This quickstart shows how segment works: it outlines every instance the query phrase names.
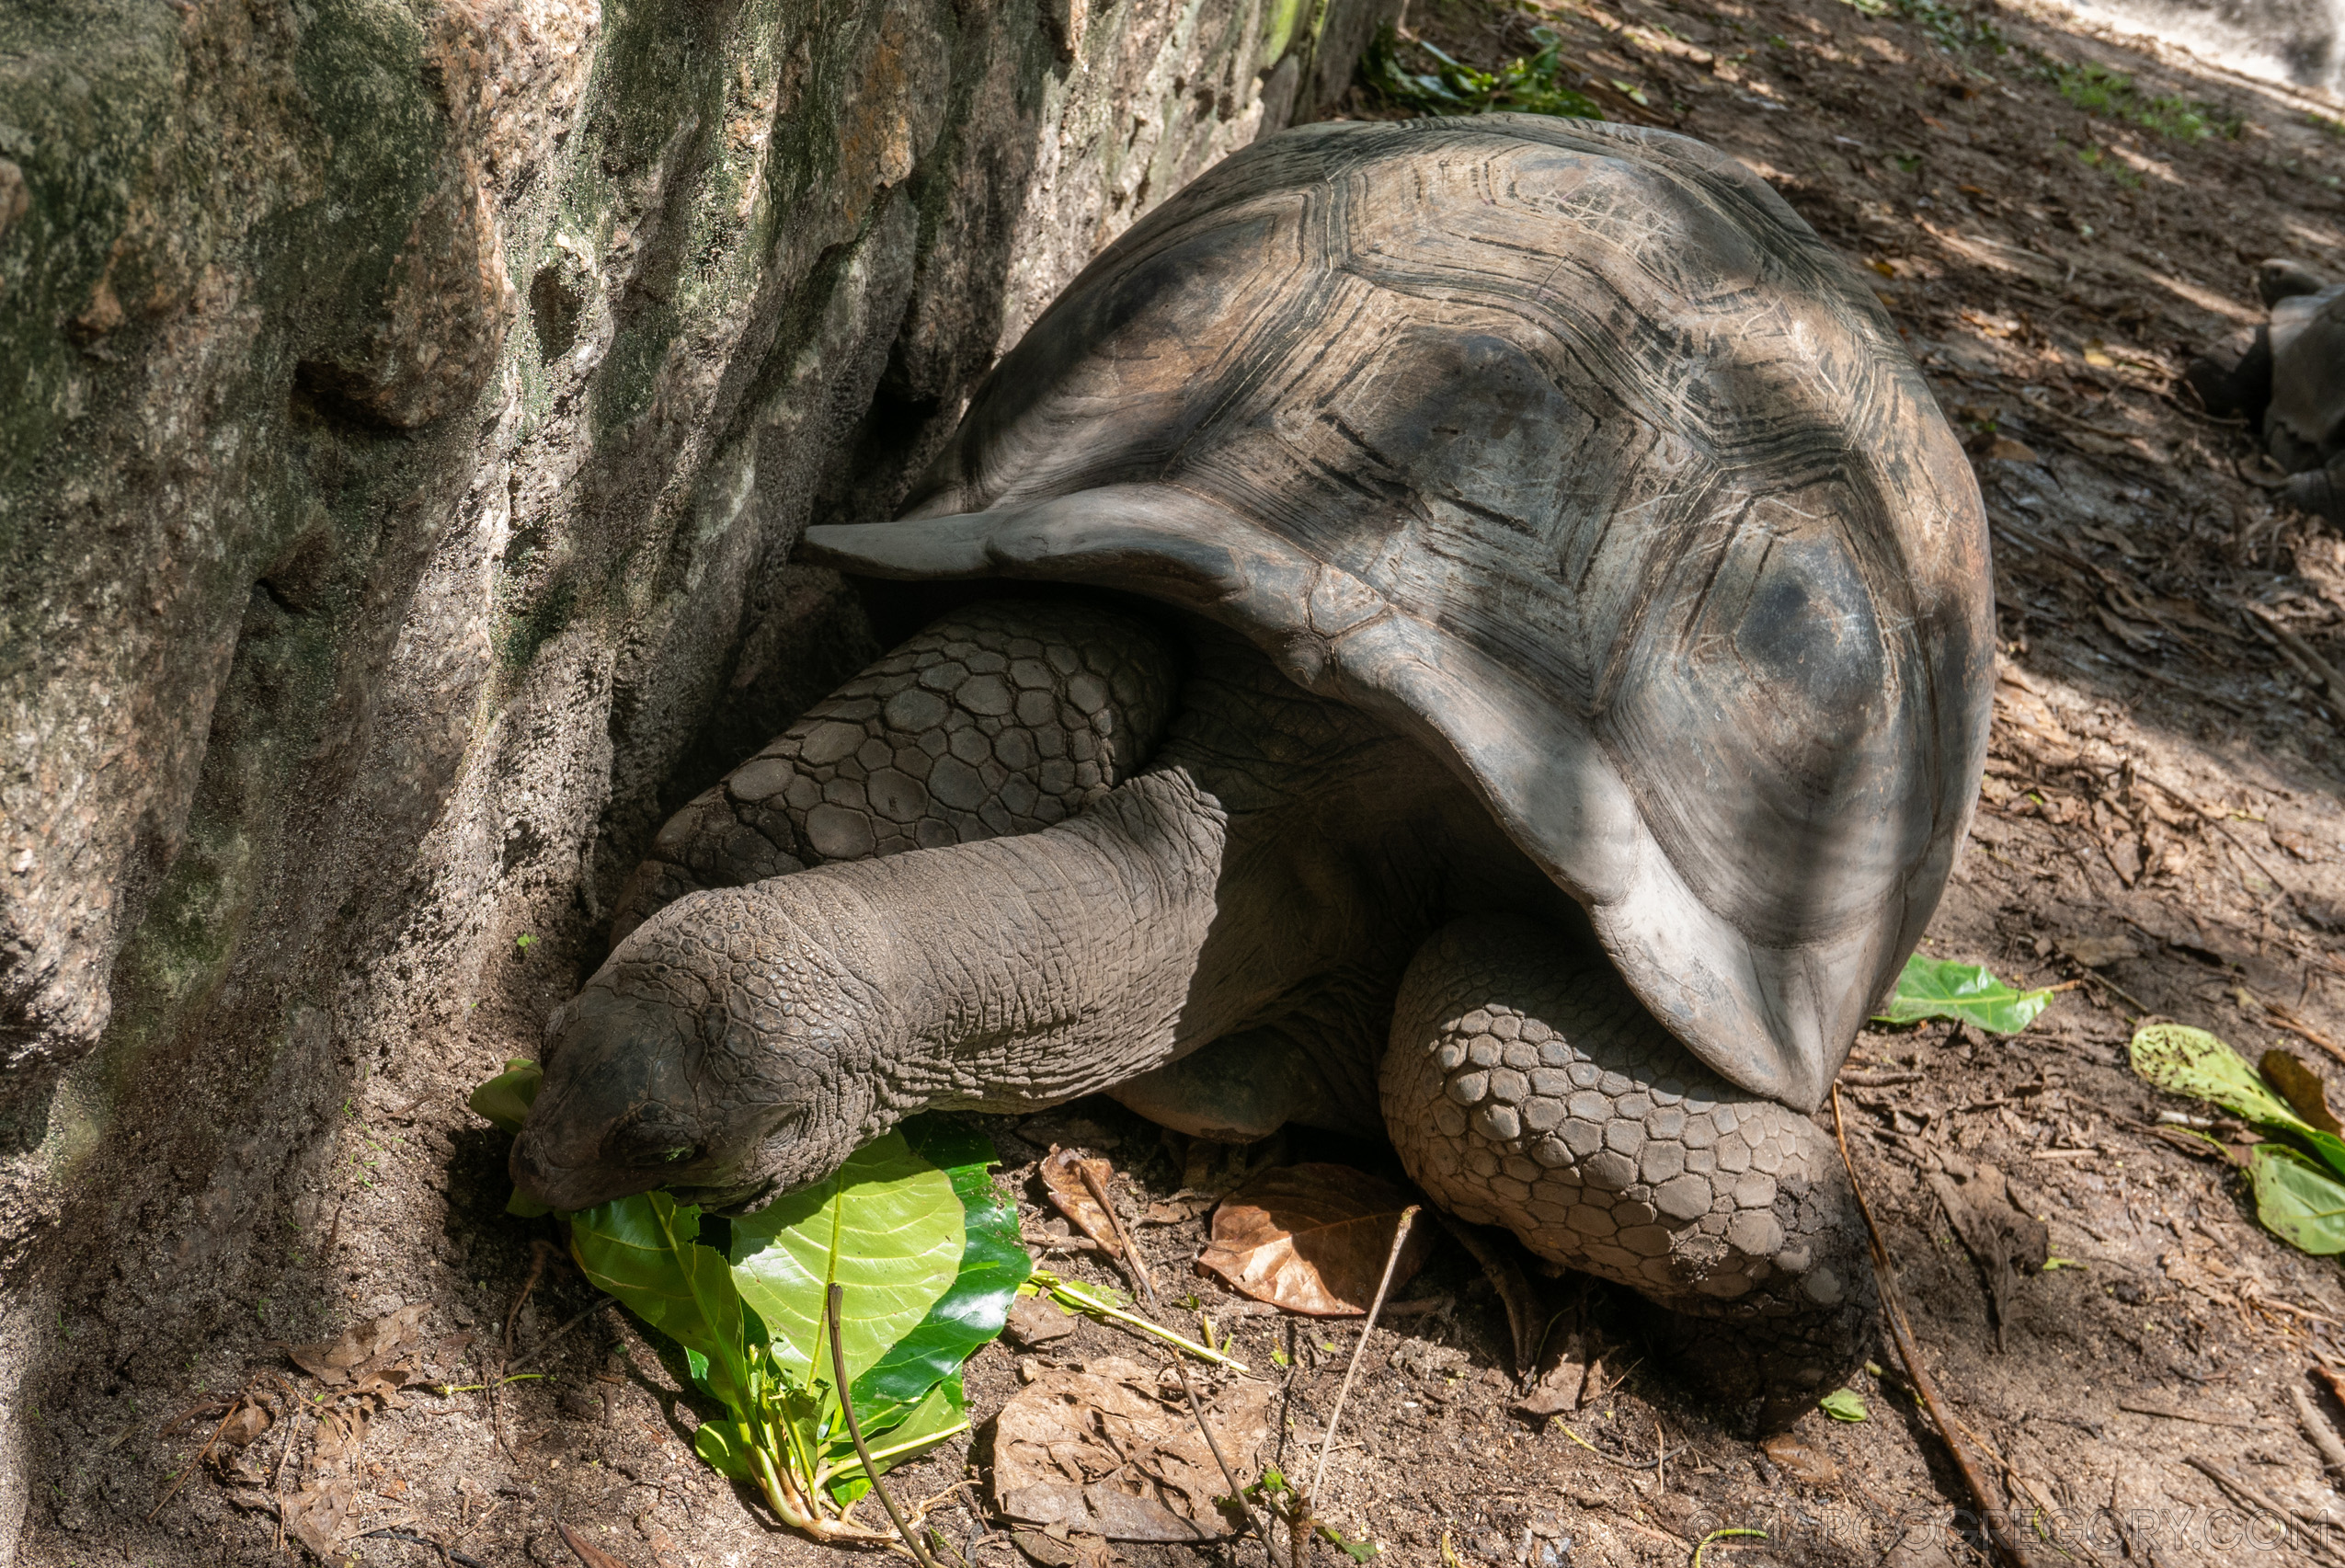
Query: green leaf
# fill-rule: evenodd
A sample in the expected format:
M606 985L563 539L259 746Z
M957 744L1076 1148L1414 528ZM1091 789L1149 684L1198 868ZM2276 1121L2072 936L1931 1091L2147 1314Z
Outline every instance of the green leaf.
M754 1445L749 1426L744 1422L719 1419L704 1422L695 1433L692 1446L696 1454L719 1473L738 1481L754 1482L759 1477L749 1455Z
M857 1411L869 1430L888 1417L889 1407L909 1407L1000 1333L1014 1299L1031 1273L1031 1258L1021 1241L1015 1204L995 1185L988 1172L999 1158L988 1139L942 1116L921 1116L907 1122L901 1129L912 1152L944 1171L961 1207L967 1239L955 1278L926 1315L852 1384Z
M516 1187L509 1197L503 1212L515 1217L528 1219L539 1218L554 1212L551 1207L527 1196Z
M1861 1395L1857 1391L1842 1388L1823 1397L1819 1402L1820 1408L1836 1421L1859 1423L1869 1419L1869 1410Z
M948 1175L912 1151L902 1133L890 1133L852 1154L835 1174L732 1222L731 1279L772 1335L776 1357L787 1375L806 1387L832 1381L828 1338L822 1328L828 1286L835 1280L844 1288L842 1343L851 1387L944 1298L955 1278L967 1237L963 1207Z
M543 1069L530 1059L509 1059L506 1070L478 1086L469 1097L470 1109L504 1131L518 1134L543 1082Z
M738 1413L754 1409L747 1356L749 1329L740 1297L723 1255L696 1242L701 1211L694 1206L679 1206L663 1191L614 1200L571 1216L572 1253L590 1283L612 1296L636 1316L706 1360L706 1388Z
M2335 1174L2345 1177L2345 1141L2305 1122L2265 1083L2254 1067L2213 1034L2181 1024L2162 1024L2145 1026L2134 1034L2130 1049L2132 1067L2142 1079L2168 1092L2210 1102L2263 1127L2284 1134L2308 1147Z
M2138 1029L2130 1045L2131 1066L2140 1078L2168 1092L2213 1103L2249 1120L2265 1125L2304 1126L2292 1109L2265 1085L2252 1066L2218 1037L2206 1031L2179 1024L2158 1024Z
M864 1436L877 1471L884 1475L899 1464L909 1461L967 1427L967 1401L963 1379L957 1371L937 1383L900 1423L883 1433L874 1433L866 1424ZM843 1430L836 1435L834 1448L841 1468L832 1484L833 1496L842 1504L849 1503L868 1489L860 1460L852 1453L852 1443Z
M2345 1253L2345 1182L2297 1151L2280 1144L2258 1144L2250 1153L2250 1172L2259 1219L2267 1229L2299 1249L2319 1256Z
M1917 952L1909 956L1885 1011L1874 1016L1877 1023L1909 1024L1930 1018L1947 1018L1971 1023L1994 1034L2011 1035L2025 1029L2050 1005L2050 990L2019 991L1982 967L1930 958Z

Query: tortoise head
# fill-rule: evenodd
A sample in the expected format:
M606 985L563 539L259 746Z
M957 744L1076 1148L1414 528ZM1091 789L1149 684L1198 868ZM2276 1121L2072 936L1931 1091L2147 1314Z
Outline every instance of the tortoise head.
M794 923L732 889L693 894L648 921L548 1024L543 1081L509 1157L510 1174L520 1192L556 1209L574 1210L659 1187L714 1210L749 1207L826 1175L869 1133L870 1074L855 1070L869 1027L886 1027L885 1011L858 1004L852 972ZM726 928L727 915L784 929L759 933L778 956L770 971L787 982L786 1002L772 983L738 985L727 944L705 938Z

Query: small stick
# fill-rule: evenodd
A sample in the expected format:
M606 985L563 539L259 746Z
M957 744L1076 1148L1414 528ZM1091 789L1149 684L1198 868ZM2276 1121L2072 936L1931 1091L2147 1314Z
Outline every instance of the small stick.
M555 1250L540 1237L532 1242L532 1265L522 1286L504 1322L502 1338L505 1359L509 1360L512 1350L512 1331L519 1313L543 1273L547 1258Z
M1084 1184L1105 1215L1115 1241L1120 1261L1148 1303L1151 1314L1161 1316L1161 1307L1145 1263L1138 1253L1104 1185L1089 1162L1077 1162Z
M505 1374L508 1380L524 1375L552 1345L605 1307L616 1304L614 1299L605 1297L534 1342L530 1350L529 1358L522 1362L522 1371Z
M1387 1294L1401 1251L1421 1206L1412 1205L1401 1210L1378 1287L1351 1357L1346 1373L1332 1412L1313 1474L1311 1492L1315 1496L1321 1492L1324 1470L1344 1408Z
M878 1494L886 1510L911 1556L923 1568L936 1567L884 1482L872 1459L850 1398L841 1333L843 1286L834 1281L828 1288L827 1312L835 1388L852 1445L873 1491Z
M1884 1317L1911 1381L1979 1508L1996 1551L2014 1568L2040 1568L2023 1539L2009 1528L2008 1508L1999 1508L1973 1455L1956 1434L1954 1422L1944 1407L1923 1360L1898 1293L1884 1241L1847 1153L1839 1096L1836 1086L1832 1094L1836 1135L1868 1233Z
M1247 1529L1263 1541L1266 1555L1272 1551L1270 1539L1259 1524L1205 1413L1195 1390L1177 1356L1167 1357L1176 1371L1196 1424L1230 1491L1231 1498L1240 1510Z
M2184 1462L2214 1482L2223 1490L2251 1509L2260 1509L2281 1522L2283 1532L2303 1538L2307 1554L2344 1562L2337 1550L2320 1536L2328 1527L2328 1522L2290 1508L2237 1477L2230 1474L2203 1458L2194 1455L2186 1457Z
M1095 1173L1087 1163L1078 1165L1086 1186L1107 1218L1121 1265L1146 1299L1151 1316L1161 1316L1161 1308L1145 1264L1122 1224L1118 1212ZM1243 1516L1248 1530L1262 1539L1266 1554L1272 1551L1271 1540L1256 1522L1241 1485L1205 1415L1203 1408L1180 1356L1176 1354L1168 1358L1183 1388L1196 1424ZM1159 1324L1151 1324L1159 1333L1173 1338Z
M2322 1417L2299 1383L2291 1382L2290 1392L2300 1424L2306 1436L2322 1457L2326 1470L2333 1474L2345 1472L2345 1444L2340 1442L2336 1433Z
M147 1516L150 1523L183 1485L189 1475L210 1454L237 1410L245 1402L257 1379L249 1381L223 1416L213 1434L190 1459Z

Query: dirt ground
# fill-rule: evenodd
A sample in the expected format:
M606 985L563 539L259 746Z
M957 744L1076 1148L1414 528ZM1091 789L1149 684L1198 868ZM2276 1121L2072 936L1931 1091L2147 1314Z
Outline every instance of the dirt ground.
M1412 26L1461 58L1491 65L1537 50L1530 28L1550 24L1592 97L1732 150L1865 268L1974 452L1994 531L2004 675L1974 838L1925 946L2031 983L2072 983L2040 1024L2011 1041L1943 1026L1863 1036L1844 1081L1855 1163L1879 1211L1928 1366L2049 1563L2316 1562L2345 1546L2345 1513L2297 1419L2296 1391L2345 1425L2311 1368L2345 1358L2345 1281L2259 1230L2239 1173L2158 1135L2159 1101L2123 1067L2132 1022L2151 1013L2207 1026L2249 1053L2284 1044L2342 1088L2333 1039L2345 1039L2345 699L2274 646L2267 616L2345 666L2345 540L2271 501L2245 432L2200 415L2175 379L2192 349L2256 318L2254 264L2285 255L2345 276L2345 129L2326 106L2081 30L2061 13L1779 0L1493 7L1417 0ZM97 1378L42 1391L34 1458L42 1477L21 1561L45 1565L263 1563L289 1558L269 1497L315 1464L315 1418L283 1419L228 1461L193 1465L226 1400L251 1385L290 1411L319 1391L280 1347L424 1301L429 1381L478 1386L499 1369L543 1377L446 1395L413 1388L376 1417L357 1462L365 1483L359 1563L569 1563L558 1520L630 1568L811 1563L826 1558L691 1455L697 1409L653 1345L563 1260L553 1222L504 1217L503 1140L462 1108L464 1091L534 1036L590 956L521 952L439 1055L391 1065L351 1101L334 1171L283 1245L292 1283L166 1388ZM1923 1565L1976 1561L1966 1492L1886 1353L1857 1381L1870 1421L1802 1420L1800 1453L1770 1455L1642 1351L1635 1299L1585 1286L1573 1322L1610 1372L1593 1405L1540 1427L1512 1413L1506 1320L1478 1267L1447 1242L1373 1342L1331 1467L1323 1516L1408 1562L1569 1565L1684 1562L1714 1528L1707 1562ZM1357 1329L1252 1311L1191 1269L1203 1217L1142 1230L1143 1249L1278 1387L1286 1459L1315 1448ZM1997 1165L2048 1229L2060 1266L2019 1283L1998 1350L1982 1279L1922 1174L1948 1151ZM1047 1229L1032 1163L1051 1140L1082 1144L1115 1160L1138 1210L1182 1185L1184 1150L1111 1104L1087 1103L994 1131L1032 1232ZM900 1494L925 1498L987 1471L987 1420L1019 1386L1021 1350L1001 1344L968 1368L974 1432L898 1475ZM961 1494L932 1516L979 1568L1005 1568L1026 1554ZM2336 1532L2319 1546L2242 1505L2193 1460ZM1060 1365L1134 1348L1118 1332L1092 1324L1031 1355ZM1136 1565L1228 1556L1137 1546L1114 1554ZM1387 1159L1295 1138L1287 1157ZM1073 1277L1111 1277L1077 1253L1054 1264ZM1034 1561L1092 1561L1046 1539Z

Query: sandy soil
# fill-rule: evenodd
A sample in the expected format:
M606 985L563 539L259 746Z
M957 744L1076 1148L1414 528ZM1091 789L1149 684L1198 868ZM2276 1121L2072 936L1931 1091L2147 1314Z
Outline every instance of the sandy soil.
M2085 1563L2277 1562L2328 1551L2257 1518L2191 1461L2205 1461L2306 1519L2345 1518L2297 1419L2294 1391L2345 1417L2307 1370L2345 1352L2345 1294L2333 1264L2296 1254L2259 1230L2237 1173L2160 1139L2157 1100L2124 1070L2122 1045L2145 1013L2204 1024L2249 1052L2283 1043L2339 1080L2315 1038L2345 1039L2344 691L2319 692L2261 628L2270 615L2345 666L2345 544L2248 479L2248 437L2197 414L2174 380L2192 349L2254 318L2253 264L2283 254L2345 275L2345 132L2324 107L2035 14L1797 0L1502 8L1418 0L1412 25L1460 57L1490 65L1534 51L1533 25L1556 27L1577 80L1613 111L1675 126L1733 151L1865 268L1973 448L1995 530L2005 679L1974 841L1926 945L2034 983L2074 982L2042 1024L2014 1041L1940 1026L1863 1036L1845 1082L1856 1164L1876 1202L1929 1366L2013 1504ZM503 1217L502 1140L462 1109L462 1098L578 979L578 956L521 951L441 1056L389 1065L350 1105L332 1177L284 1246L303 1282L326 1259L337 1295L295 1284L166 1390L94 1379L42 1392L43 1489L21 1550L28 1563L238 1563L285 1560L268 1495L293 1431L292 1479L309 1464L315 1423L282 1420L227 1466L203 1465L166 1498L234 1391L254 1385L289 1410L316 1389L275 1348L412 1301L429 1301L430 1379L475 1385L498 1367L547 1374L490 1394L413 1392L376 1418L362 1452L365 1527L407 1532L359 1542L357 1562L425 1566L443 1544L485 1565L571 1562L557 1520L634 1568L811 1563L830 1554L786 1535L689 1452L698 1411L656 1348L560 1258L552 1223ZM1574 1564L1684 1562L1712 1528L1765 1529L1711 1544L1711 1563L1967 1563L1970 1498L1895 1370L1859 1378L1871 1420L1802 1422L1802 1452L1770 1456L1642 1350L1636 1300L1594 1285L1577 1290L1571 1326L1612 1371L1591 1406L1540 1428L1512 1414L1506 1321L1478 1268L1447 1242L1405 1293L1417 1306L1376 1334L1332 1465L1322 1515L1402 1562ZM1315 1447L1357 1329L1253 1314L1190 1270L1203 1219L1145 1230L1145 1249L1280 1387L1287 1457ZM1998 1351L1983 1283L1921 1173L1949 1150L2005 1170L2067 1265L2019 1283ZM1032 1161L1050 1140L1083 1143L1115 1160L1141 1207L1182 1185L1182 1150L1113 1106L1082 1104L996 1134L1036 1230ZM983 1425L898 1478L912 1497L986 1475ZM934 1516L981 1566L1023 1562L1023 1549L953 1499ZM983 1423L1018 1386L1020 1351L999 1345L970 1366L971 1412ZM1059 1364L1132 1349L1115 1331L1092 1324L1035 1354ZM2129 75L2136 93L2088 113L2091 65ZM1287 1152L1376 1163L1382 1155L1293 1140ZM1195 1560L1181 1548L1116 1548L1132 1563ZM1045 1541L1035 1561L1089 1561ZM1079 1253L1065 1273L1109 1277Z

